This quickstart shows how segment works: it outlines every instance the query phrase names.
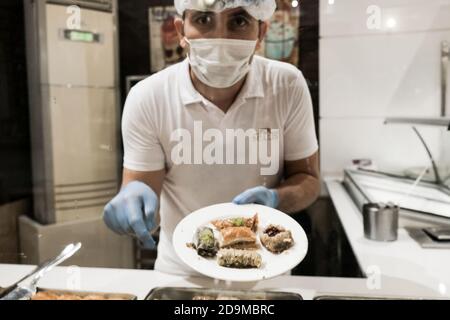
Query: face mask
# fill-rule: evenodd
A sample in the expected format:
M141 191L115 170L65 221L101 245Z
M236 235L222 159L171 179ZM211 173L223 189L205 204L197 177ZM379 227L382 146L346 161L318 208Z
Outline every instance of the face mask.
M189 40L185 38L186 42L190 45L190 52L188 55L189 62L194 73L201 82L211 87L218 88L227 88L232 86L242 79L250 71L250 61L255 51L257 41L226 39L201 39Z

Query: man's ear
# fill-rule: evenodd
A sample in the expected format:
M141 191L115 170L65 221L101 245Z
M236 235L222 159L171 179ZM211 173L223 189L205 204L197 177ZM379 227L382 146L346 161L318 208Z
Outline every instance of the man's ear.
M261 44L265 38L269 27L269 23L268 21L264 21L260 23L259 33L258 37L257 46L257 50L259 50L261 46Z
M182 18L178 17L176 17L174 21L175 28L180 42L180 46L183 48L186 48L188 44L186 43L184 33L184 21Z

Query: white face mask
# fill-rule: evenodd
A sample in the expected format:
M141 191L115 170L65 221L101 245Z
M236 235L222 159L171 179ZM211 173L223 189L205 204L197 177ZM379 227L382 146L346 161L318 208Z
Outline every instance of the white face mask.
M218 88L227 88L232 86L242 79L250 71L250 61L255 51L257 40L215 39L201 39L189 40L185 38L186 42L190 45L190 52L188 55L189 62L194 73L201 82L211 87Z

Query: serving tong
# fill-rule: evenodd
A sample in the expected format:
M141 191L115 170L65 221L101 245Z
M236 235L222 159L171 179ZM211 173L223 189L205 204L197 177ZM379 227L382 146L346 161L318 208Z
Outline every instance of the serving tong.
M32 271L12 285L6 288L0 288L0 300L28 300L36 293L37 289L37 284L41 279L42 277L56 266L60 264L72 256L81 248L82 244L80 243L73 243L66 246L61 252L58 256L43 263L37 267ZM26 284L22 285L20 284L26 280L31 280Z

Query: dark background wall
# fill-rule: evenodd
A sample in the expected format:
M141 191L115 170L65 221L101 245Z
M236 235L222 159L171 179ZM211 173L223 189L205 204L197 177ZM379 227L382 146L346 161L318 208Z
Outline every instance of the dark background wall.
M26 65L23 2L19 0L1 0L0 5L0 204L22 198L31 197L31 159L30 146Z
M149 23L148 19L149 13L149 8L152 6L173 5L173 0L119 0L119 28L120 50L121 89L122 95L122 106L126 97L126 77L132 75L148 75L150 72L150 46Z
M318 132L319 108L319 1L315 0L300 0L301 16L299 38L300 69L303 73L308 83L313 101L316 124L316 129Z

